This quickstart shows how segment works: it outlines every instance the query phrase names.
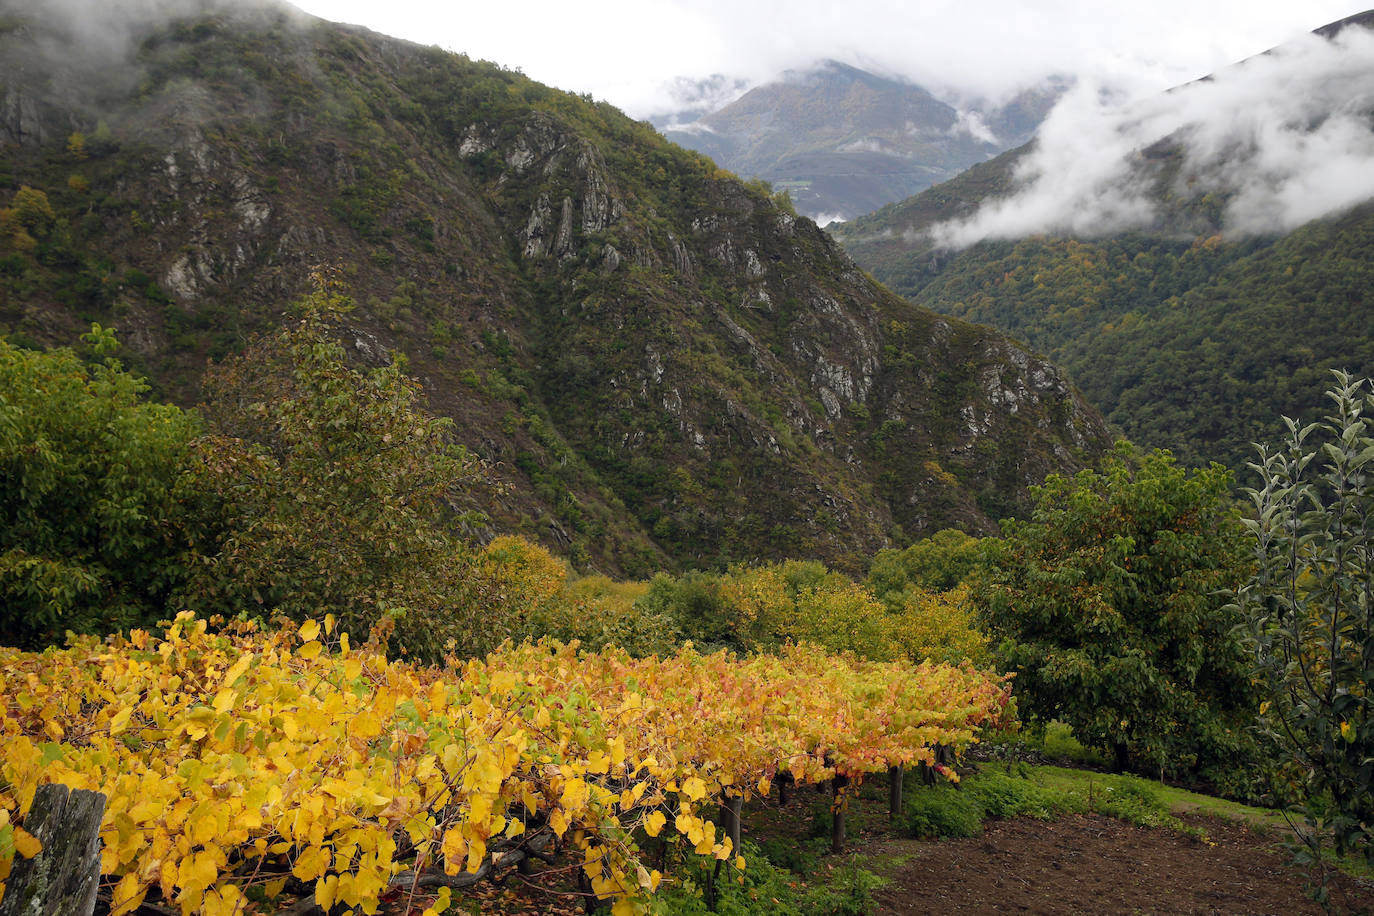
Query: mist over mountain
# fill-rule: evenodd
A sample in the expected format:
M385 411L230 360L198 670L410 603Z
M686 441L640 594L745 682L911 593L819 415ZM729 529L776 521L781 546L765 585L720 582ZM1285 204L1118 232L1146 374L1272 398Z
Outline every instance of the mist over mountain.
M1290 230L1316 218L1340 212L1374 195L1374 32L1357 27L1313 34L1163 94L1122 106L1086 81L1068 94L1047 119L1034 145L1015 166L1013 193L982 205L974 215L929 227L936 244L959 248L985 238L1018 238L1040 232L1102 237L1128 231L1168 231L1171 198L1215 195L1219 227L1231 235L1269 235Z
M1321 414L1332 368L1374 373L1368 292L1374 276L1374 16L1366 12L1158 96L1123 104L1081 84L1052 113L1033 142L973 168L958 178L839 228L837 235L857 261L914 302L1007 331L1066 366L1094 403L1141 444L1170 446L1194 463L1218 459L1244 473L1253 441L1278 437L1280 414L1312 419Z
M376 366L399 351L463 443L493 466L502 486L486 498L492 530L525 533L585 566L629 574L766 557L812 556L855 569L878 547L952 525L987 532L1050 471L1073 470L1094 459L1108 439L1103 423L1054 368L997 333L913 307L868 279L814 223L606 104L549 88L499 66L314 19L272 2L130 4L119 23L100 19L114 7L64 4L5 4L0 30L0 331L28 346L71 344L92 320L116 328L130 363L149 375L159 396L193 404L204 367L278 321L318 265L334 266L357 304L340 334L358 361ZM100 27L73 24L89 8Z
M670 140L701 152L745 178L761 178L789 192L800 212L820 220L849 219L959 174L964 168L1027 141L1068 83L1058 78L995 104L974 98L955 105L903 79L883 76L833 60L783 74L779 79L754 87L718 109L688 120L682 111L653 119Z

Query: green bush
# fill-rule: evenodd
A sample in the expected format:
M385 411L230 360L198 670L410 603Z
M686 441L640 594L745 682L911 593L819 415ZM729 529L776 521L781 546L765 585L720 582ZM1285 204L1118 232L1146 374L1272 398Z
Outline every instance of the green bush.
M193 440L199 431L196 417L175 407L145 401L147 386L111 358L89 364L68 348L44 352L22 349L0 338L0 640L31 649L63 642L65 631L102 634L133 626L149 626L167 614L166 603L185 578L191 528L195 527L198 497L185 483ZM96 324L84 339L98 358L114 350L114 335Z
M981 834L986 813L978 798L967 792L943 784L932 787L925 787L909 793L904 803L905 830L914 838L972 837Z
M871 916L878 911L871 892L883 883L878 877L860 867L851 859L847 866L836 870L827 884L800 885L791 872L779 868L750 840L742 842L742 852L748 864L743 873L724 866L715 881L717 895L715 911L708 908L705 891L714 864L697 861L685 863L673 882L665 885L653 899L650 912L658 916L705 916L713 912L722 916Z
M1285 417L1289 439L1276 451L1259 445L1260 488L1249 490L1257 512L1249 523L1256 572L1237 594L1248 624L1247 644L1265 694L1259 726L1288 756L1292 784L1298 787L1306 813L1306 839L1314 852L1322 835L1332 835L1338 853L1358 853L1374 865L1374 700L1368 687L1374 679L1374 458L1374 440L1368 421L1374 410L1374 382L1337 373L1337 386L1328 393L1336 408L1325 421L1304 427Z
M1026 779L988 770L967 781L964 791L981 810L985 818L1002 819L1025 816L1046 820L1065 810L1067 803L1064 794L1040 787Z
M1149 783L1137 778L1107 776L1101 781L1100 785L1094 784L1088 800L1089 810L1138 826L1154 828L1165 828L1196 835L1198 831L1188 828L1176 817L1171 814L1159 790Z
M886 882L882 879L857 865L857 859L851 859L847 867L836 873L830 884L814 890L802 898L800 908L803 916L872 916L878 912L877 904L871 893Z
M813 873L816 869L818 860L823 851L828 848L829 828L827 824L825 836L826 842L800 843L792 838L770 838L759 843L759 852L775 866L802 875Z

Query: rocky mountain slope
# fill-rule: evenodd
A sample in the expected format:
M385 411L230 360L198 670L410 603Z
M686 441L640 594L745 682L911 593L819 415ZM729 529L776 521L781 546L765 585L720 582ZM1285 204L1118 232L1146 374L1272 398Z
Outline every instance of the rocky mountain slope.
M286 7L179 0L169 20L79 24L36 2L0 21L0 323L11 338L33 345L68 344L91 319L113 325L160 396L193 403L202 366L278 319L318 265L335 266L357 305L343 334L360 361L381 362L402 351L437 411L454 418L459 439L492 463L505 486L488 505L493 529L526 532L583 565L626 574L763 557L812 556L854 568L878 546L953 524L986 531L1050 470L1075 470L1104 447L1105 427L1054 367L994 332L911 306L870 280L811 222L617 111L489 64L305 17Z
M917 85L877 75L836 61L826 61L809 70L785 73L779 80L756 87L724 107L686 123L661 124L668 139L711 156L720 165L743 176L761 178L790 193L799 210L809 216L851 219L952 177L970 166L1027 141L1065 87L1060 82L1027 90L1003 104L956 108Z
M835 230L855 261L915 303L1005 330L1061 364L1110 419L1141 445L1170 447L1191 464L1220 460L1244 475L1256 440L1277 441L1283 415L1314 419L1324 411L1333 367L1374 374L1369 291L1374 285L1374 189L1362 176L1370 174L1374 132L1374 13L1365 13L1317 30L1316 34L1124 111L1047 122L1039 140L978 165L952 180Z

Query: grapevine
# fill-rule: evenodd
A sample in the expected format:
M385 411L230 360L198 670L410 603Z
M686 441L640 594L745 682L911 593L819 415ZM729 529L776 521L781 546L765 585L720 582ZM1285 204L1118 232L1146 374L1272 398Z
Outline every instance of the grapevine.
M641 848L648 839L675 839L700 856L747 865L709 815L725 799L766 793L781 772L803 783L843 776L852 783L893 766L932 761L933 745L967 746L978 728L1006 715L1010 690L1004 678L966 666L863 662L804 645L750 658L683 648L671 656L636 659L613 648L594 653L554 641L503 647L486 658L424 668L389 659L373 644L354 648L332 619L271 631L240 624L215 632L204 621L183 613L159 639L140 631L39 654L0 648L0 892L15 855L31 856L38 842L22 829L37 786L50 781L107 794L100 868L111 894L113 916L129 914L153 893L188 914L244 913L249 898L274 900L289 887L312 893L316 905L374 913L388 888L442 887L431 913L441 912L451 892L521 858L548 858L553 847L575 856L593 891L619 915L643 912L663 877L647 866Z

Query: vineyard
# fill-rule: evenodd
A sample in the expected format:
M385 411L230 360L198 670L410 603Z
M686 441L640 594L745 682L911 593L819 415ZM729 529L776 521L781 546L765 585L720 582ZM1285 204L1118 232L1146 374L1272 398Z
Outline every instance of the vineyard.
M619 914L643 913L664 878L656 866L666 849L746 869L738 850L738 801L768 793L775 781L835 782L838 804L870 774L917 763L934 764L933 747L966 748L981 728L1009 717L1010 685L1006 678L962 666L861 661L804 645L743 659L726 652L701 654L688 645L667 657L634 658L614 648L592 654L555 641L506 646L485 658L425 668L389 659L376 643L354 648L332 619L269 631L245 623L218 628L184 613L157 639L139 630L101 642L89 637L41 654L1 649L0 878L8 875L15 856L32 857L39 843L22 828L37 786L49 782L106 793L100 868L116 916L157 898L187 914L243 913L250 900L273 906L291 894L327 911L337 903L370 914L390 889L440 888L427 913L443 912L455 890L511 868L574 862L584 888Z

